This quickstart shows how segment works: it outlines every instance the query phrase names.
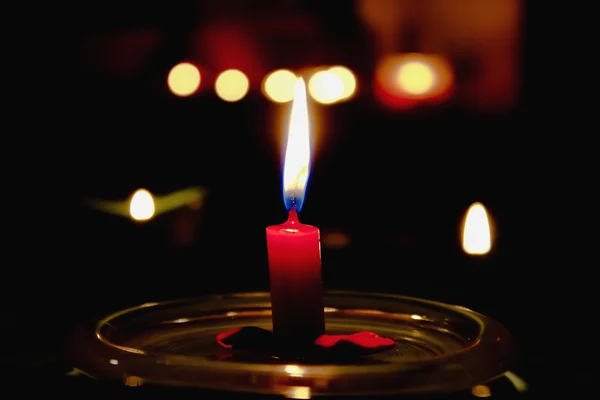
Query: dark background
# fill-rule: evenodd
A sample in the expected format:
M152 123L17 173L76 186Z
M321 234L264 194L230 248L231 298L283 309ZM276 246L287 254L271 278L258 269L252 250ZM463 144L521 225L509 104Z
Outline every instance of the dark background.
M169 94L164 81L168 71L177 61L198 61L209 81L220 64L193 47L193 32L213 22L214 15L256 18L265 12L278 15L273 1L254 9L244 2L233 2L217 12L203 2L182 2L170 9L164 4L88 3L37 11L35 36L23 28L16 39L25 57L17 79L7 79L6 86L17 86L8 118L16 120L5 146L6 218L11 223L4 271L6 370L63 390L69 387L62 377L69 367L61 351L69 332L80 322L133 304L209 293L269 289L264 227L285 219L280 187L280 150L273 139L281 130L273 121L287 108L270 103L255 89L240 103L229 104L217 99L209 85L190 98L177 98ZM576 134L580 120L573 119L564 84L552 81L563 70L560 58L547 58L562 41L540 13L525 7L519 33L514 100L482 109L468 96L438 105L409 111L389 110L379 103L369 84L378 57L373 37L358 21L350 1L345 7L308 2L283 2L282 14L304 13L297 23L303 33L262 47L260 71L320 64L344 64L356 71L362 91L348 103L318 108L322 132L301 220L319 226L324 236L340 231L352 240L345 248L322 246L324 287L393 292L465 305L500 321L515 335L520 359L514 371L531 384L530 396L564 390L569 393L586 391L594 369L588 365L587 350L574 345L584 333L593 282L584 275L590 263L578 264L578 256L563 257L576 235L565 226L574 218L571 203L581 201L576 213L585 215L585 168L574 165L586 160L574 145L585 147ZM202 186L208 193L201 210L179 209L142 224L87 208L85 198L125 199L140 186L161 195L192 186ZM494 220L498 234L491 254L476 261L461 253L458 226L467 207L474 201L483 201ZM420 51L421 43L412 28L405 31L395 51ZM180 245L176 233L191 226L196 229L189 243ZM147 32L160 32L161 42L142 39ZM150 49L134 63L136 47ZM98 45L98 37L113 37L113 44ZM229 51L219 46L211 55ZM107 59L131 61L112 64Z

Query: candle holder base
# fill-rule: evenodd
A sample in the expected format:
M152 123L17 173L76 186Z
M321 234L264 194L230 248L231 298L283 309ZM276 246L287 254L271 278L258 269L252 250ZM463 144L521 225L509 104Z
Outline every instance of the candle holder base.
M489 381L506 372L513 358L513 347L508 332L494 320L465 308L421 299L386 294L343 292L329 292L324 296L327 334L350 334L363 331L369 331L394 340L396 345L385 351L369 354L345 363L319 363L297 360L292 364L276 358L242 361L231 356L230 350L217 345L215 337L221 332L245 326L253 326L265 329L272 328L269 293L242 293L146 304L115 313L89 326L83 326L75 332L70 343L70 357L76 369L95 379L146 384L165 385L229 391L284 395L288 397L303 398L319 395L391 395L461 391Z

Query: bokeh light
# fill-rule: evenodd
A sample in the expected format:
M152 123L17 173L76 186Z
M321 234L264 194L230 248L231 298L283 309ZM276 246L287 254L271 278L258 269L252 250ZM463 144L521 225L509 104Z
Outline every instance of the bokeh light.
M322 67L310 77L308 85L309 93L314 100L319 103L328 105L344 101L352 97L356 90L356 79L353 72L345 66L335 66L330 68Z
M353 72L349 68L342 66L334 66L328 70L333 73L339 77L343 84L343 92L341 100L346 100L350 98L355 94L357 86L356 78Z
M332 104L340 100L344 93L344 85L342 79L336 74L328 70L321 70L312 75L309 81L308 88L310 94L314 100L322 104Z
M377 98L387 105L396 108L408 108L424 103L431 104L443 101L450 97L454 88L454 72L449 61L441 55L416 53L386 55L377 65L375 75L374 89Z
M249 80L243 72L236 69L229 69L222 72L217 78L215 82L215 91L219 98L228 102L235 102L240 100L245 97L249 89Z
M167 82L170 91L177 96L186 97L195 93L199 88L201 80L201 75L199 69L191 63L184 62L176 65L171 69L168 75Z
M296 75L291 71L282 69L271 72L263 82L262 89L265 96L273 102L282 103L288 102L292 100L294 96L294 89L296 82Z
M400 66L397 72L397 84L406 92L413 95L421 95L426 93L434 87L436 78L435 73L431 65L425 62L419 60L407 62Z

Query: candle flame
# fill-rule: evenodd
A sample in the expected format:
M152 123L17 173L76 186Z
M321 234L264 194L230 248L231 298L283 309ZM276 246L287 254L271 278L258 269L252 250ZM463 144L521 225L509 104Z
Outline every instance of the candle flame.
M154 216L155 212L155 207L154 200L150 192L144 189L140 189L135 192L131 198L129 208L130 214L133 219L137 221L145 221L150 219Z
M284 165L283 178L283 194L285 206L288 211L294 208L299 212L303 203L309 176L310 154L310 144L309 121L305 81L300 77L296 81L289 125Z
M490 223L486 209L482 203L476 202L469 207L465 217L462 238L462 246L465 253L472 255L483 255L488 253L491 249L491 232Z

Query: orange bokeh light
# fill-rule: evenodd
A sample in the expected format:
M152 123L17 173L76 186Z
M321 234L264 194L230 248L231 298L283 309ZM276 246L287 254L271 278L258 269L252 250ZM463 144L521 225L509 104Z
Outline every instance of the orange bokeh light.
M454 84L454 74L450 63L443 57L438 55L414 53L392 55L383 59L377 67L375 77L375 89L377 97L385 104L389 106L401 108L411 107L424 102L431 103L445 100L451 95Z

